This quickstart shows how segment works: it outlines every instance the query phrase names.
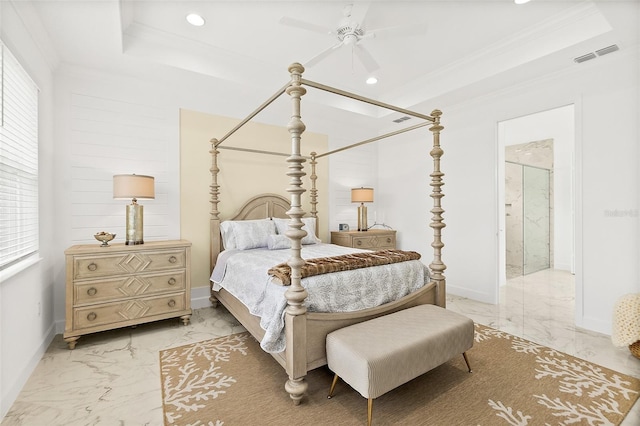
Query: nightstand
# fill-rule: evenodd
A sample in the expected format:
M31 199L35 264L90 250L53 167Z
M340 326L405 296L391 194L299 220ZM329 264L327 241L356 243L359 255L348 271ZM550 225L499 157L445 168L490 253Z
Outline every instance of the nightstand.
M97 244L72 246L65 251L66 263L66 321L63 338L73 350L79 337L86 334L175 317L180 317L185 325L189 323L192 311L190 307L191 243L184 240L154 241L139 245L111 244L104 248Z
M334 244L349 247L374 250L395 249L396 247L396 230L384 230L374 229L376 230L360 231L345 231L331 232L331 243Z

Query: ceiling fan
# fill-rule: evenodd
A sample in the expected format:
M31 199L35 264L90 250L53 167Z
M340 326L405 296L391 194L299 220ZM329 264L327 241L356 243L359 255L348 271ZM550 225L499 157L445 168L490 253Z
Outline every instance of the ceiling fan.
M304 65L310 67L318 63L338 49L345 46L351 47L353 55L357 57L368 72L373 72L381 67L362 43L364 40L376 37L391 35L396 36L421 34L425 32L427 27L423 24L398 26L370 30L366 30L366 17L369 7L369 3L360 3L354 4L347 4L343 9L343 16L334 30L290 17L284 17L279 20L281 24L332 36L339 41L310 59Z

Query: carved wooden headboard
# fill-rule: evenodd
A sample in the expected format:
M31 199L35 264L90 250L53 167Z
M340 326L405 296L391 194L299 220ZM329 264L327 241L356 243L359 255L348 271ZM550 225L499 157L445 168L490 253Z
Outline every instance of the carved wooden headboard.
M227 220L252 220L269 218L273 217L278 218L288 218L287 212L290 208L290 203L288 199L280 195L274 194L261 194L250 199L231 217ZM223 249L222 240L220 234L220 226L221 220L216 218L211 218L211 251L210 272L214 268L218 255Z
M286 213L290 208L290 202L285 197L275 194L263 194L254 197L247 201L230 220L251 220L268 218L272 217L281 218L288 218Z

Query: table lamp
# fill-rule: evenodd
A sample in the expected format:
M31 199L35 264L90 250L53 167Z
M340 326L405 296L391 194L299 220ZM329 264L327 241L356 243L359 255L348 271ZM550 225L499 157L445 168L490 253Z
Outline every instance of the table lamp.
M366 188L363 187L359 188L355 188L351 190L351 201L355 203L359 201L360 205L358 208L358 231L368 231L367 207L363 204L366 202L373 202L373 195L374 191L373 188Z
M113 175L113 199L132 199L132 203L126 206L126 245L133 245L144 244L143 235L143 206L137 203L137 199L155 199L154 182L154 177L150 176L131 174Z

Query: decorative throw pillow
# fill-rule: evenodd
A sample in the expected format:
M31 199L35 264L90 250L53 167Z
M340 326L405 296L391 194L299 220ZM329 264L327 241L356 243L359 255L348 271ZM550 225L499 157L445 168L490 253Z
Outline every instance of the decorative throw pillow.
M307 235L303 238L301 242L303 245L314 244L321 242L321 240L317 237L315 233L316 223L316 218L310 217L305 217L301 219L304 225L302 229L306 231ZM277 229L278 234L285 235L288 228L290 219L273 218Z
M236 248L241 250L264 247L268 246L268 236L276 234L275 224L269 219L264 220L236 221L231 223L236 242Z
M268 238L268 249L271 250L286 249L291 248L291 240L285 235L270 235Z
M221 231L223 242L225 249L234 249L243 250L268 246L268 236L276 234L276 228L274 223L269 219L261 219L259 220L233 221L226 221L221 223Z

